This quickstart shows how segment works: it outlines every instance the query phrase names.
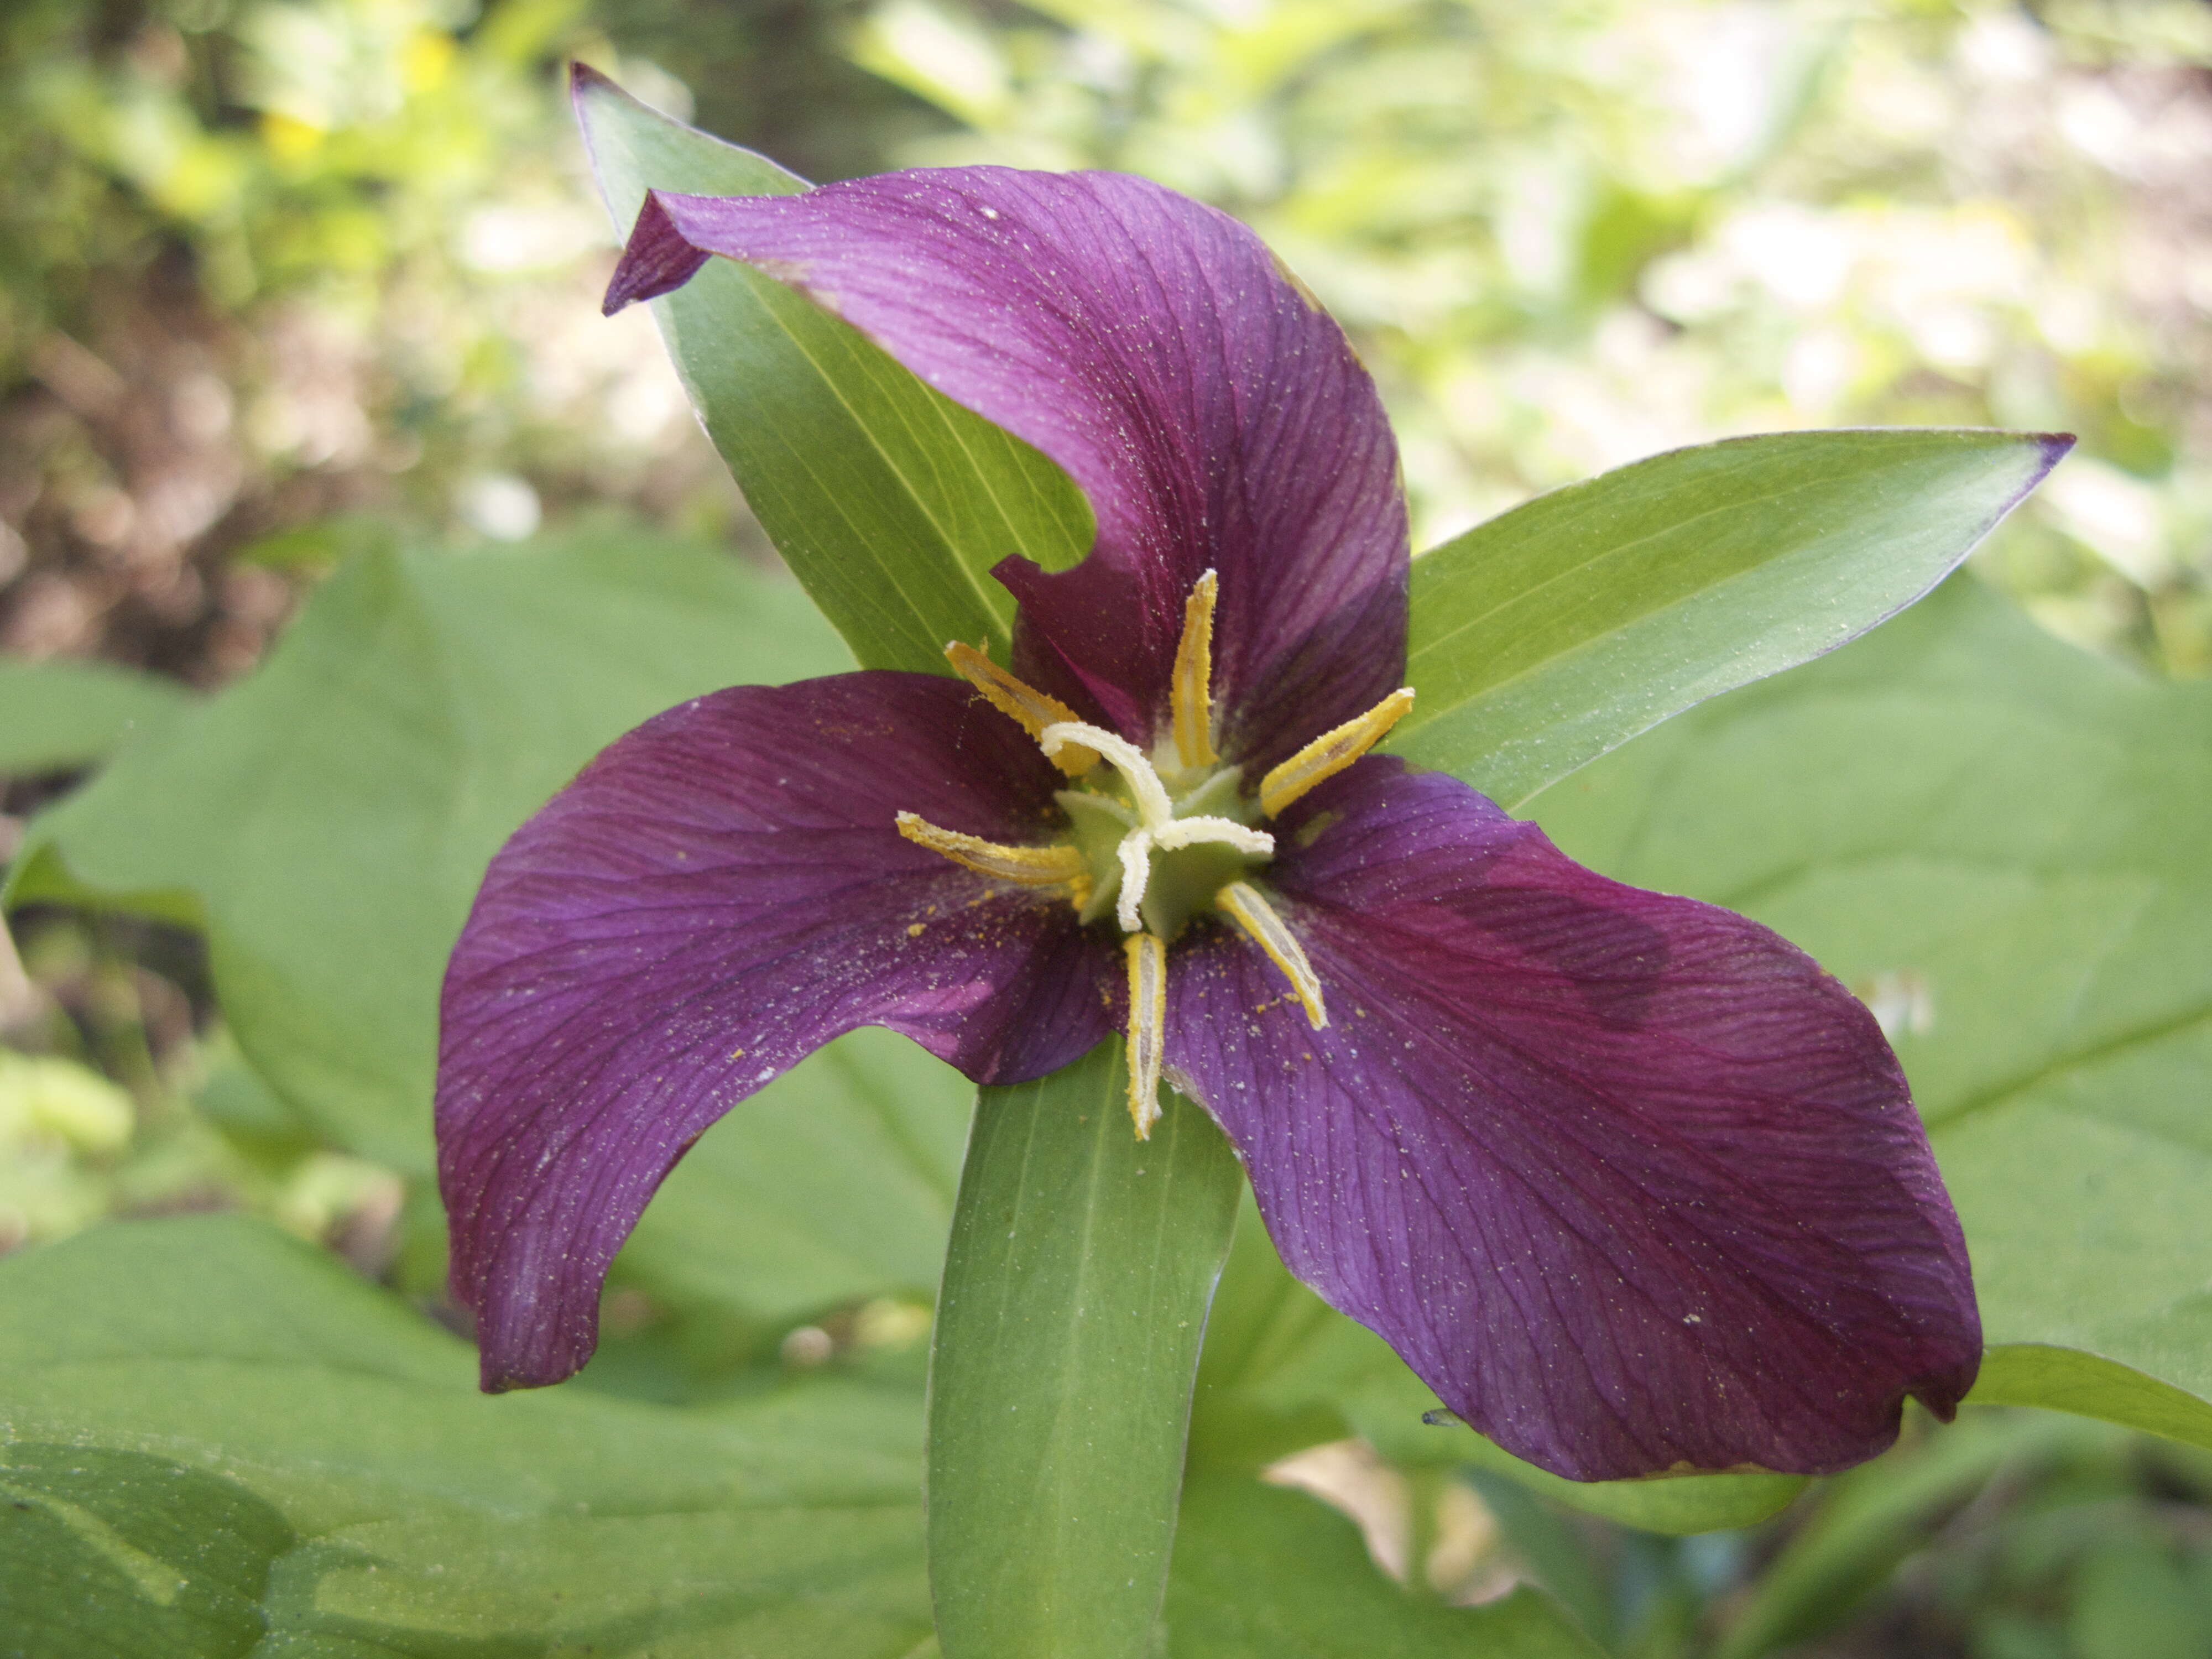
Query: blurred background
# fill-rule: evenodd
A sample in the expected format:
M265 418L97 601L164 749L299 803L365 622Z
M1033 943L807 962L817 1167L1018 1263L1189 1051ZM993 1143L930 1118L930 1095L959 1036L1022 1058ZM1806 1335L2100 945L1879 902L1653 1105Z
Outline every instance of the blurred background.
M1863 422L1989 424L2078 432L2081 448L1974 563L2051 631L2149 677L2212 675L2212 6L2201 0L9 0L0 43L0 654L128 665L156 682L84 672L86 706L216 687L252 668L307 589L352 548L393 534L459 546L589 521L654 524L772 556L689 411L643 312L599 317L612 248L565 108L562 65L580 57L647 100L819 179L963 161L1128 168L1219 204L1254 224L1351 329L1394 410L1423 546L1540 491L1657 450L1735 432ZM2203 1459L2091 1425L1993 1415L1972 1435L1928 1436L1758 1532L1667 1544L1546 1507L1509 1485L1425 1493L1322 1468L1306 1484L1363 1495L1377 1547L1468 1593L1540 1577L1622 1653L1971 1654L1976 1659L2151 1659L2212 1653L2212 1470ZM288 1138L215 1023L195 937L128 921L33 909L0 945L0 1252L123 1214L244 1204L384 1273L401 1247L397 1177ZM70 757L15 752L0 730L0 854L77 772Z

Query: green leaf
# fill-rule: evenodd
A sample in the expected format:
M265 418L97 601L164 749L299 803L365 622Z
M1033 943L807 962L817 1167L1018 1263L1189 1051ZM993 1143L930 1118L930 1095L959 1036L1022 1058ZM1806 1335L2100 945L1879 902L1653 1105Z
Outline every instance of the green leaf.
M920 1402L913 1392L814 1382L709 1408L650 1407L577 1389L493 1399L476 1393L468 1348L326 1257L255 1223L213 1218L114 1225L0 1264L0 1397L8 1402L0 1468L0 1608L26 1659L112 1652L193 1659L277 1650L356 1659L498 1659L550 1653L831 1653L896 1659L926 1640L929 1626L918 1502Z
M140 730L159 726L189 705L190 696L174 682L105 662L70 659L32 660L0 655L0 775L21 775L76 767L103 760Z
M1923 596L2039 481L2071 440L1992 431L1899 429L1790 433L1747 437L1661 454L1537 498L1429 552L1413 564L1408 676L1419 697L1392 745L1415 763L1454 773L1510 808L1643 731L1705 699L1821 655Z
M758 270L717 258L678 291L652 303L664 337L708 431L772 540L864 665L945 673L944 647L955 639L988 647L998 660L1006 660L1012 599L988 572L1005 556L1024 555L1048 569L1067 568L1088 550L1095 532L1088 507L1065 474L1037 452L933 391L850 326ZM805 183L759 156L656 113L590 70L578 70L578 107L604 198L618 234L626 237L649 188L702 194L792 193Z
M1424 1419L1442 1408L1435 1395L1376 1335L1330 1309L1283 1267L1249 1199L1220 1289L1200 1365L1192 1433L1193 1466L1212 1469L1256 1469L1305 1446L1358 1434L1394 1462L1408 1467L1470 1466L1501 1474L1547 1498L1647 1531L1680 1534L1748 1526L1782 1510L1805 1486L1802 1477L1749 1472L1594 1483L1571 1482L1528 1464L1455 1421L1435 1425Z
M1410 1659L1479 1654L1496 1659L1596 1659L1601 1652L1547 1598L1526 1588L1479 1608L1456 1608L1409 1595L1377 1571L1352 1522L1310 1498L1231 1474L1194 1475L1186 1489L1166 1606L1169 1659L1366 1659L1382 1653Z
M739 1104L690 1152L655 1196L619 1260L617 1278L678 1305L718 1308L754 1322L775 1323L861 1297L903 1290L926 1299L934 1292L941 1271L964 1137L975 1098L974 1085L903 1036L866 1028L834 1042Z
M341 1146L412 1171L428 1170L438 990L446 958L490 857L507 835L609 740L668 705L737 681L782 681L838 667L839 647L798 591L704 547L611 532L519 551L374 553L346 568L319 590L259 672L167 726L33 826L10 899L83 898L204 925L225 1016L254 1067L324 1134Z
M1744 909L1804 946L1887 1018L1965 1226L1989 1342L1988 1398L2090 1413L2212 1446L2212 1128L2202 1080L2212 1073L2212 847L2203 834L2203 805L2212 799L2212 686L2150 684L2049 639L1972 581L1962 580L1850 650L1685 716L1545 795L1538 814L1565 849L1610 875Z
M939 1304L930 1382L928 1468L930 1568L945 1659L1050 1654L1056 1659L1139 1659L1147 1652L1169 1570L1194 1376L1209 1304L1235 1223L1242 1169L1202 1109L1170 1093L1149 1141L1135 1140L1127 1113L1122 1042L1116 1037L1044 1080L982 1091L968 1148Z

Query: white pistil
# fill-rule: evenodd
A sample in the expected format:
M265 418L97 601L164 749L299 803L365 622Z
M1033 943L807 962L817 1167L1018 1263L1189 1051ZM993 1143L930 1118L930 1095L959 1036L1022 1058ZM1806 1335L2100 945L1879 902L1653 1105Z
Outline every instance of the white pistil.
M1086 748L1105 760L1121 774L1128 788L1141 825L1149 830L1164 827L1174 817L1170 797L1149 760L1133 745L1118 735L1084 721L1068 720L1048 724L1037 735L1045 756L1056 760L1066 749Z
M1272 856L1275 847L1273 836L1224 817L1201 815L1181 817L1150 832L1154 844L1164 851L1204 842L1223 843L1243 854L1261 858Z
M1056 759L1065 750L1096 753L1121 775L1134 809L1133 823L1116 848L1121 875L1115 905L1117 921L1124 933L1137 934L1145 926L1139 908L1148 884L1152 854L1204 843L1221 844L1250 857L1267 858L1274 852L1273 836L1224 817L1201 814L1177 818L1169 793L1148 757L1119 735L1085 722L1070 720L1049 723L1037 735L1046 757ZM1117 811L1115 815L1129 823L1128 814Z
M1152 838L1145 829L1134 829L1121 841L1116 850L1122 873L1116 902L1117 921L1126 934L1136 934L1143 928L1139 908L1148 882Z

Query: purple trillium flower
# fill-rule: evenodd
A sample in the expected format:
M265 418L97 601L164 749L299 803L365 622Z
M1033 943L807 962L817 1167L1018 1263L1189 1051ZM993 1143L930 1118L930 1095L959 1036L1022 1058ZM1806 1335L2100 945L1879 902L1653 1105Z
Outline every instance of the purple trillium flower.
M1282 1259L1330 1304L1379 1333L1457 1415L1521 1457L1578 1480L1749 1465L1810 1473L1843 1468L1890 1443L1908 1394L1948 1418L1976 1376L1981 1343L1965 1246L1898 1065L1866 1009L1805 955L1763 927L1710 905L1629 888L1582 868L1468 786L1368 751L1402 713L1409 552L1395 447L1373 386L1338 328L1236 222L1137 178L981 168L897 173L773 198L652 197L609 290L609 310L681 285L712 254L750 261L846 319L935 387L1041 450L1075 480L1096 514L1095 549L1063 573L1011 558L994 572L1019 605L1012 664L951 646L956 678L879 671L702 696L621 738L512 839L492 865L445 981L438 1127L457 1295L477 1313L487 1389L556 1382L589 1358L605 1268L653 1191L689 1145L729 1107L836 1036L867 1023L901 1030L982 1085L1033 1079L1125 1032L1136 1133L1149 1129L1161 1077L1211 1114L1237 1148Z

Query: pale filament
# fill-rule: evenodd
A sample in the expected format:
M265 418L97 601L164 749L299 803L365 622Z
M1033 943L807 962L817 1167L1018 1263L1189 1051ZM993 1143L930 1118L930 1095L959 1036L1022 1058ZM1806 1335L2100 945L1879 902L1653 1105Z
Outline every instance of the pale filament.
M1263 813L1273 817L1316 786L1352 764L1389 732L1413 703L1415 692L1409 687L1395 691L1367 712L1319 736L1291 757L1270 770L1261 782L1260 802Z
M1127 1044L1129 1108L1138 1139L1146 1139L1160 1115L1158 1097L1163 1067L1167 969L1165 942L1150 932L1137 932L1124 939L1128 982L1129 1017Z

